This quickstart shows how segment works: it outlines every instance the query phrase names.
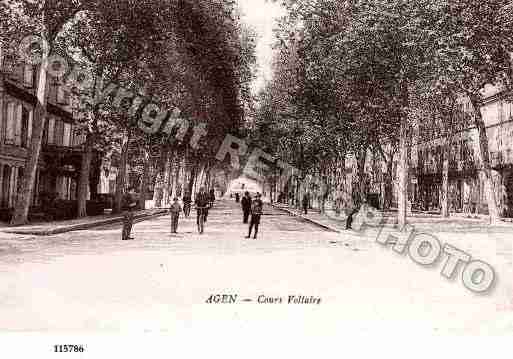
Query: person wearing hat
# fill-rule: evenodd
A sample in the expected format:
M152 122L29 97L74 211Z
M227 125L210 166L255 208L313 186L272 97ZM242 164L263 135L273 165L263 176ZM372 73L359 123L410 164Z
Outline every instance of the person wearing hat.
M246 224L248 223L249 216L251 211L251 204L252 200L250 195L248 191L246 191L244 196L241 201L241 205L243 213L243 223Z
M261 199L261 194L257 193L255 198L252 203L251 208L251 220L249 228L249 232L246 238L250 238L251 236L252 230L254 226L255 229L253 238L256 239L260 222L260 219L263 213L263 203Z
M179 217L182 210L182 209L178 201L178 198L174 198L173 203L170 208L171 216L171 233L177 233L178 223Z

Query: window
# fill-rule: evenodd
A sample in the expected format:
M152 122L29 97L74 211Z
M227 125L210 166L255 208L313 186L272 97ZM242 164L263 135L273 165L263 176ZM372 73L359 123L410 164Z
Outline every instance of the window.
M5 165L4 168L3 172L2 187L1 189L2 193L0 206L3 207L8 207L9 205L11 182L11 168L9 165Z
M7 109L6 130L5 143L11 145L15 144L15 104L11 102L10 102L8 103L7 104Z
M47 142L50 146L51 145L55 144L55 119L52 117L51 116L48 120Z
M29 110L28 113L28 122L27 141L27 147L29 147L31 143L32 135L33 118L33 114L34 114L33 110Z
M63 144L64 136L64 124L62 120L57 119L56 118L54 127L55 127L54 135L54 139L55 145L60 146L64 145Z
M25 148L28 147L28 142L29 136L28 131L29 133L29 112L26 108L22 106L21 111L22 112L21 119L21 126L20 141L20 145Z
M44 125L42 139L42 144L48 145L48 133L49 119L47 119L44 121Z
M23 69L23 78L25 87L30 88L34 87L34 68L32 65L28 64L24 64Z
M69 103L69 93L67 90L66 86L62 84L58 84L57 87L57 103L63 105L68 105Z
M22 133L22 116L23 106L19 103L15 108L15 143L18 147L22 145L22 139L21 141Z
M71 146L71 133L72 127L70 123L64 123L63 134L63 146L67 146L67 147Z
M59 84L59 82L57 78L53 77L49 77L49 86L47 95L48 99L48 101L52 103L56 103L57 99L57 92Z
M10 78L11 79L17 82L21 74L21 66L18 64L12 59L10 60L8 60L8 74Z

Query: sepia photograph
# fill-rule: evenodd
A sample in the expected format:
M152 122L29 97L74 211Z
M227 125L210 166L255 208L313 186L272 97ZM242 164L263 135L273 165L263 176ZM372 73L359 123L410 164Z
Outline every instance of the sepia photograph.
M60 355L79 358L128 357L180 358L219 357L292 358L433 356L442 351L448 357L505 357L513 329L513 0L0 0L0 358L52 358ZM506 338L505 347L488 342Z

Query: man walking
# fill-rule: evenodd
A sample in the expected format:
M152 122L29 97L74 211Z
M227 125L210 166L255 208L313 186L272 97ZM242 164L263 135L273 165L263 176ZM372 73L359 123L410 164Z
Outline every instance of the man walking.
M251 211L251 203L252 201L248 191L246 191L244 196L241 201L241 205L243 213L243 223L246 224L248 223L249 215Z
M195 203L197 210L197 223L199 226L199 218L202 213L204 216L204 222L206 222L207 221L209 201L210 201L209 196L206 192L204 187L201 187L195 198Z
M251 221L250 223L248 236L245 237L250 239L253 227L255 228L253 238L256 239L260 222L261 215L263 214L263 202L261 201L261 197L260 193L256 193L256 199L252 202L251 211Z
M178 224L180 213L182 209L178 201L178 198L174 198L173 203L171 206L170 210L171 214L171 233L177 234L177 231Z
M210 207L212 208L214 204L215 200L215 191L216 190L212 189L211 188L209 196L210 202Z

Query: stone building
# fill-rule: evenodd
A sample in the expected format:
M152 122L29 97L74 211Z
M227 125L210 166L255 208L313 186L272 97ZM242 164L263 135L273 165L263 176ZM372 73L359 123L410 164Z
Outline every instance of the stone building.
M8 58L0 59L0 217L4 220L9 216L16 201L24 173L25 164L30 148L34 111L37 100L36 93L38 74L38 67L28 64L16 63ZM58 78L49 77L47 91L48 101L42 148L37 171L34 195L32 201L35 210L41 203L41 197L47 193L59 199L71 201L76 199L78 178L85 137L79 130L74 120L73 105L69 93ZM91 186L91 194L95 193L99 180L99 155L95 153L92 167Z
M512 216L513 202L513 103L505 93L490 86L483 91L485 99L481 109L487 132L496 197L503 216ZM480 170L481 164L477 129L471 125L456 132L452 140L449 157L449 207L452 212L463 212L465 202L475 203L473 210L482 213L487 213L487 202L484 189L484 181ZM412 153L411 188L415 198L414 205L417 209L438 211L441 207L441 197L443 158L442 153L443 139L436 138L432 141L418 143ZM461 99L462 109L470 116L472 108L469 101Z

